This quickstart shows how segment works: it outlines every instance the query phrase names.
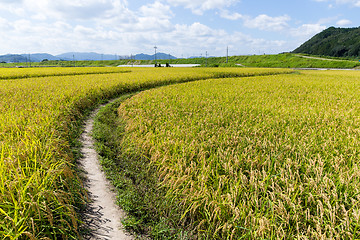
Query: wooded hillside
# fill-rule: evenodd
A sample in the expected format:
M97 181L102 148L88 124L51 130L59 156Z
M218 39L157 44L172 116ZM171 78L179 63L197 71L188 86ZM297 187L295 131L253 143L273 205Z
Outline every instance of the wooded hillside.
M331 27L327 29L316 35L312 38L293 51L295 53L303 53L315 55L321 55L337 57L355 57L360 56L360 27L356 28L339 28Z

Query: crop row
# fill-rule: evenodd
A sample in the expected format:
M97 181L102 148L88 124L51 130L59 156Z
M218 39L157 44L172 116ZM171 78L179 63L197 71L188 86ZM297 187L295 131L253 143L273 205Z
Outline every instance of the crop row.
M15 79L21 79L35 77L59 76L80 75L95 74L99 74L118 73L131 71L115 67L106 67L108 68L100 67L76 67L78 68L70 67L64 68L56 67L51 68L1 68L0 73L0 80Z
M91 75L80 75L17 79L9 81L0 81L0 229L0 235L2 239L28 238L32 239L51 238L66 238L70 239L79 237L79 218L77 214L82 208L86 202L85 194L81 189L82 184L77 175L75 164L77 153L74 149L79 134L81 123L89 109L100 103L125 93L167 84L221 76L243 76L251 74L274 74L278 72L291 72L287 70L246 69L223 69L219 70L203 69L133 69L132 72ZM9 74L8 70L0 69L0 75ZM55 75L62 70L53 68ZM81 70L92 72L93 68ZM20 74L14 71L13 75Z
M154 208L147 211L158 214L158 219L163 219L170 236L175 233L168 229L182 228L190 238L219 239L358 239L360 235L360 98L360 76L359 72L331 71L303 72L299 75L283 75L260 77L217 79L173 85L142 92L123 103L119 108L120 118L126 121L119 152L125 152L120 159L136 159L154 168L157 182L163 190L163 198L154 197ZM142 189L140 196L153 196ZM158 191L155 183L155 188L147 191ZM138 216L140 222L145 215Z

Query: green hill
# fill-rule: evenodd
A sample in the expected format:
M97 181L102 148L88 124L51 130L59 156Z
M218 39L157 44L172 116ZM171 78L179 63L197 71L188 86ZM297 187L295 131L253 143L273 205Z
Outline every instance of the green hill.
M360 57L360 27L354 28L339 28L331 27L327 29L316 35L312 38L293 51L295 53L303 53L307 54L328 56L337 57Z

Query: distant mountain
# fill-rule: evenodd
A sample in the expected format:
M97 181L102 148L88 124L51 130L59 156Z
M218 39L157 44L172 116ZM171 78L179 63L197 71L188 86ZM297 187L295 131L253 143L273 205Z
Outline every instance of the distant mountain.
M154 60L154 55L149 55L141 53L142 54L138 54L131 56L122 56L107 54L102 54L91 52L68 52L70 53L59 54L61 55L56 55L56 57L67 60L73 60L73 58L76 60L107 60L124 59L128 59L132 57L133 59L140 60ZM161 53L157 53L156 55L157 59L169 59L169 54ZM170 55L171 60L172 59L176 59L176 57Z
M150 55L141 53L142 54L136 54L135 57L136 60L153 60L155 59L154 55Z
M1 55L0 58L0 62L5 62L7 63L12 62L26 62L28 61L27 58L21 55L17 54L7 54L5 55Z
M155 54L151 55L149 55L141 53L142 54L136 54L135 57L136 60L154 60L155 58ZM163 53L157 53L156 55L156 59L170 59L168 58L173 59L177 59L177 58L171 55Z
M34 54L30 54L30 60L33 62L40 62L47 59L48 60L59 60L61 59L50 54L44 53L36 53ZM24 57L28 59L29 58L29 54L20 54Z
M69 52L58 55L54 56L50 54L45 53L25 54L9 54L0 56L0 62L8 62L6 63L15 62L28 62L30 57L31 62L40 62L46 59L49 60L59 60L72 61L75 59L76 61L87 60L93 61L98 60L98 61L103 60L109 60L128 59L132 57L130 56L122 56L107 54L102 54L91 52ZM154 60L156 55L146 55L148 54L139 54L133 55L132 58L138 60ZM161 53L157 53L156 56L157 59L169 59L169 56L172 60L177 58L169 54Z
M1 55L0 58L0 62L5 62L9 63L14 62L12 63L23 62L30 62L28 61L35 62L40 62L45 59L50 60L60 60L60 58L58 58L50 54L42 53L37 53L35 54L11 54Z
M315 55L321 55L337 57L356 57L360 56L360 27L354 28L339 28L331 27L327 29L316 35L309 40L293 51L295 53L303 53Z
M93 52L67 52L69 53L65 53L58 55L55 56L57 57L66 60L72 60L74 59L78 61L83 60L117 60L120 58L116 55L106 54L101 54Z

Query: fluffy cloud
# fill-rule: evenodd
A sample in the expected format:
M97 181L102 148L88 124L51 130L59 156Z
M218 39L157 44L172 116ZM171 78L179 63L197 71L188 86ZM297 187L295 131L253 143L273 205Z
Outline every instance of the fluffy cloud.
M122 14L115 14L112 18L106 19L98 19L96 26L103 28L113 29L119 32L124 33L138 33L138 32L151 34L149 33L154 32L166 32L171 31L174 27L171 21L174 15L168 5L163 4L159 2L155 2L155 3L142 6L135 12L128 9L124 10Z
M145 5L140 8L140 12L143 16L160 18L163 19L169 19L173 14L170 8L170 6L166 5L163 4L159 2L155 2L155 3L147 5Z
M284 48L291 49L285 41L276 39L279 34L276 34L275 39L255 38L248 34L244 34L234 28L226 31L217 24L212 25L211 21L202 22L202 17L191 15L190 11L185 11L191 18L199 18L196 20L175 22L180 17L175 15L173 6L179 6L189 9L194 13L201 14L209 10L217 10L210 13L218 12L212 21L217 21L219 17L230 20L240 20L245 26L254 30L245 29L249 31L276 31L290 38L302 39L323 30L322 24L305 24L296 28L289 26L291 18L287 15L272 17L264 14L256 17L250 17L240 14L236 8L229 9L241 0L153 0L135 9L131 9L125 0L63 0L59 1L43 0L0 0L0 34L7 38L0 38L0 43L3 51L15 53L46 52L54 54L71 51L95 51L104 53L131 54L142 52L151 53L155 44L159 47L158 51L167 52L179 57L183 54L196 55L204 54L206 50L211 55L225 55L227 45L231 54L244 54L273 53L284 51Z
M234 20L243 19L244 17L244 16L236 12L235 13L231 13L227 10L221 10L220 12L220 16L223 18L230 20Z
M205 11L213 9L220 9L231 6L232 5L237 2L239 2L239 0L167 0L168 3L174 6L182 6L186 8L191 9L193 13L200 15Z
M253 38L252 36L239 32L229 33L220 29L213 29L208 26L197 22L190 25L176 25L174 30L168 34L164 35L162 39L166 39L166 43L162 48L168 49L179 57L183 52L191 54L189 55L205 56L205 52L207 51L209 55L219 55L224 56L226 52L227 45L231 55L250 54L259 54L259 49L263 54L264 52L271 53L275 53L280 51L285 46L286 42L284 41L277 41L258 38Z
M356 7L360 7L360 0L315 0L313 1L320 2L335 2L337 4L348 4ZM332 4L328 5L333 7L333 5Z
M0 17L0 28L2 31L6 31L12 28L11 24L10 23L7 19Z
M263 14L253 18L249 18L248 16L245 20L244 25L249 28L255 28L263 30L272 31L279 31L283 30L288 27L288 23L287 22L291 19L290 17L286 15L277 17L271 17L267 15Z
M0 0L0 3L3 4L19 4L23 2L23 0Z
M301 41L305 39L307 39L322 31L326 29L326 27L318 23L316 24L304 24L298 27L299 28L294 28L290 30L290 34L295 37L299 38Z
M88 19L96 17L101 17L108 11L114 8L112 1L106 0L99 1L97 0L90 0L86 1L80 0L63 0L61 1L48 1L48 7L54 11L61 14L64 17L75 19Z
M49 19L57 19L80 20L87 20L97 18L106 18L111 17L123 12L126 8L126 4L127 4L125 0L63 0L59 1L41 0L34 1L32 0L22 0L22 7L16 6L19 9L23 9L27 12L36 16L35 18L41 18L37 15L42 15Z
M360 7L360 0L336 0L336 3L343 4L350 4L356 7Z
M345 26L353 24L352 23L350 20L346 19L342 19L338 21L337 21L336 25L341 26Z
M0 0L0 7L2 7L2 8L6 6L7 5L18 5L23 3L23 0Z

